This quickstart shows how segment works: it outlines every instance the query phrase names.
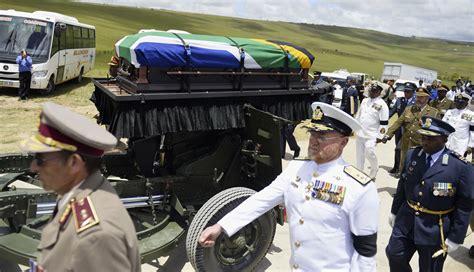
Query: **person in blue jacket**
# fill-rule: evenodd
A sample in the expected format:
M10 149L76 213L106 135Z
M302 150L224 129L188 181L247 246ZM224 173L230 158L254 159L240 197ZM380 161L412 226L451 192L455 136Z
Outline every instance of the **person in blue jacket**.
M419 256L419 271L442 271L446 255L456 250L463 243L470 220L472 207L472 182L474 178L473 167L460 159L459 155L446 148L445 145L447 138L455 129L447 123L434 117L422 116L422 127L418 131L422 136L422 146L413 148L408 152L392 205L389 223L393 228L389 242L386 248L386 254L389 261L390 271L403 272L412 270L409 263L416 250Z
M19 100L27 100L28 98L30 87L31 81L31 77L32 59L28 54L26 50L22 50L19 56L17 56L16 61L19 67Z

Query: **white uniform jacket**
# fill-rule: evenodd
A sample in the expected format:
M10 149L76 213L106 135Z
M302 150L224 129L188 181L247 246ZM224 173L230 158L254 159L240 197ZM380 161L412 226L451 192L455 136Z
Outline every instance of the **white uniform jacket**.
M451 134L448 139L447 147L450 149L463 156L466 151L468 146L472 148L474 145L474 112L466 108L462 110L454 109L448 110L444 116L442 120L448 123L455 128L455 132Z
M358 137L375 140L376 138L382 139L387 130L388 124L389 114L389 110L387 105L383 99L379 97L373 99L371 98L364 98L355 117L364 128L357 133Z
M284 203L287 212L290 231L291 253L290 266L293 271L309 271L313 272L324 271L376 271L375 257L364 257L354 250L353 235L362 236L377 234L379 203L376 186L371 182L364 186L356 180L344 172L344 167L349 165L340 158L328 163L318 165L313 161L292 161L284 171L268 186L249 198L218 222L230 237L243 227L278 204ZM333 204L327 200L321 200L313 196L315 184L321 184L321 181L336 190L346 190L341 204Z

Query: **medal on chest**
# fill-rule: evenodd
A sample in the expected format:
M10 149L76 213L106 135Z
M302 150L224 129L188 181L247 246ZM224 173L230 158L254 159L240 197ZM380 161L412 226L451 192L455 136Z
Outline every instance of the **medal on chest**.
M314 185L312 189L311 196L314 199L318 199L327 202L339 205L342 205L345 195L346 191L346 187L339 185L334 184L320 180L316 179Z

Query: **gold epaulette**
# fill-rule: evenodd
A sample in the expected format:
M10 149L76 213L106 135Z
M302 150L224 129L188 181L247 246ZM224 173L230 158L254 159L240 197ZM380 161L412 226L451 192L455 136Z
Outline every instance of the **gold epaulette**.
M344 172L353 178L361 184L365 186L366 185L373 180L363 172L351 165L344 167Z
M76 233L79 233L95 225L99 224L99 219L96 212L92 202L89 196L71 203L72 213L73 211L73 216L75 221Z

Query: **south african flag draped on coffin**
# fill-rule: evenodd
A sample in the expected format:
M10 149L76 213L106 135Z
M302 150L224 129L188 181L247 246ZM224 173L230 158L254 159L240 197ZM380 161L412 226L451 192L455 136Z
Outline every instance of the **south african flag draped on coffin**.
M141 66L156 67L167 69L177 67L228 69L244 68L249 69L267 69L282 68L299 69L310 69L314 59L313 55L303 48L284 42L270 40L238 38L232 37L175 33L160 31L148 31L126 36L115 44L118 56L124 58L137 68Z

